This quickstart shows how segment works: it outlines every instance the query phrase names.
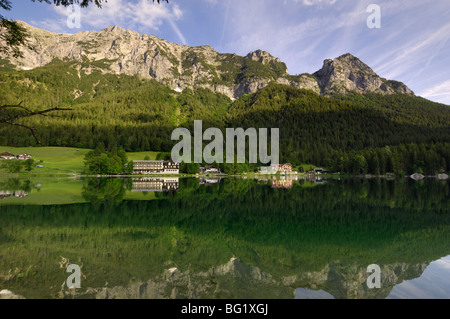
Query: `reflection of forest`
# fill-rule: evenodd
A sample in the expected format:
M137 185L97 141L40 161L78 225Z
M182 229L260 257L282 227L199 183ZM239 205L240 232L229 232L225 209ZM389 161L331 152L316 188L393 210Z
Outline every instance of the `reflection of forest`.
M288 189L292 188L297 181L308 181L313 183L320 184L324 183L328 180L320 176L310 175L299 176L293 175L288 175L284 176L275 176L271 177L257 176L256 180L261 182L270 183L272 186L272 188L281 189Z
M385 298L396 284L419 276L430 262L450 254L449 183L430 180L415 182L410 180L352 179L337 181L331 180L317 187L303 187L300 180L289 189L278 191L254 180L225 179L218 183L205 188L198 179L180 179L178 192L159 193L153 201L116 200L129 185L121 180L87 181L84 188L96 201L85 204L34 206L17 205L3 206L0 212L0 289L7 289L26 297L60 297L60 287L65 278L65 271L55 266L62 256L74 263L82 263L85 277L80 295L91 293L94 297L177 298L293 298L296 289L323 290L337 298ZM368 275L366 269L369 264L379 264L382 270L382 290L368 290L365 284Z

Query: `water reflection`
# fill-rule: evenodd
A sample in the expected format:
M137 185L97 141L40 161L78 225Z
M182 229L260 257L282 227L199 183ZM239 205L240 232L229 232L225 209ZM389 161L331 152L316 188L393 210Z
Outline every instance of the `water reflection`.
M51 181L33 181L33 185L40 184L41 192L31 192L30 197L42 199L39 204L25 205L0 203L0 290L7 289L26 298L69 298L73 297L110 298L319 298L327 297L342 298L447 298L450 287L449 258L439 259L450 254L449 182L367 179L329 180L323 184L305 180L283 180L286 185L274 189L272 180L206 179L92 179L71 182L67 188L62 182L49 194L46 189ZM82 289L74 292L63 287L67 274L60 266L62 256L65 262L80 264L84 275ZM382 289L368 289L366 282L368 276L367 266L371 264L379 264L382 272ZM76 204L52 202L63 189L77 190L85 201ZM151 200L135 200L131 195L152 191ZM11 187L17 190L17 181L10 181Z
M16 178L10 178L2 181L0 178L0 200L2 200L10 197L14 197L19 199L27 197L31 191L31 182L28 180L23 181Z
M387 298L390 299L450 299L450 256L448 256L431 263L424 271L422 275L418 278L406 281L394 287L392 291Z
M12 196L18 198L23 198L27 196L28 196L28 192L26 192L22 190L11 191L5 190L0 190L0 199L2 199L7 198Z
M297 288L295 292L295 299L335 299L333 296L325 291L321 290L317 291L303 288Z
M172 178L141 178L132 180L132 192L162 192L177 191L179 188L179 178L174 177Z

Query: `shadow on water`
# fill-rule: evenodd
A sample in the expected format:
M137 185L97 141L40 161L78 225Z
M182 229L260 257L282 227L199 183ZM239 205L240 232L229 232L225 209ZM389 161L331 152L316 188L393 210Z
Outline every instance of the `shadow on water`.
M450 254L449 183L432 180L421 181L370 179L330 180L326 182L304 181L285 182L232 179L217 180L209 179L165 179L148 180L95 179L78 181L85 203L57 205L0 205L0 289L8 289L26 297L65 298L76 297L103 298L385 298L389 296L406 297L406 290L396 291L395 286L420 277L430 263ZM64 270L69 263L80 264L83 273L81 289L74 291L63 286L68 275ZM382 289L368 289L367 284L367 265L378 264L381 269ZM152 195L151 200L134 200L143 191Z

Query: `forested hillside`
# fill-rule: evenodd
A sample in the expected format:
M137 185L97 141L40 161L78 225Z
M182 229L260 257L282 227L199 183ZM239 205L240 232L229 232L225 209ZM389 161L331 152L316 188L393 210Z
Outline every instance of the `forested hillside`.
M170 151L174 144L170 139L172 130L177 127L192 127L194 120L203 120L204 128L212 126L222 128L231 127L280 128L281 138L280 142L281 160L299 165L306 162L327 167L332 170L354 173L381 173L391 172L402 173L421 172L432 174L447 170L450 166L450 107L410 95L400 94L387 95L371 94L362 95L358 94L336 95L330 99L314 92L274 83L254 94L244 95L234 102L224 95L213 92L207 89L185 90L181 93L172 90L154 80L143 79L137 76L117 75L104 72L106 67L102 61L77 63L68 61L55 60L46 66L27 71L14 71L3 61L0 73L0 105L19 103L33 109L41 109L51 107L71 107L72 111L61 112L59 117L35 117L25 120L27 125L36 127L42 146L69 146L83 148L94 148L101 143L110 148L117 146L129 151ZM17 146L35 146L36 142L27 129L3 125L0 129L0 145Z

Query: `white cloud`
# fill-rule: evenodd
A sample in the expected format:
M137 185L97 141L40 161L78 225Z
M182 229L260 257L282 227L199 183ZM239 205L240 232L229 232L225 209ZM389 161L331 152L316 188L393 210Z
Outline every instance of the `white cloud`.
M317 5L321 5L323 4L328 5L332 5L336 3L338 1L336 0L302 0L303 4L307 6ZM298 0L295 1L298 2Z
M101 9L94 6L81 9L81 24L84 28L88 27L98 29L107 27L111 25L115 25L141 32L156 31L167 21L184 45L186 43L186 39L175 23L183 17L183 12L177 4L167 4L163 2L159 4L146 0L132 1L116 0L110 1L104 4ZM47 28L49 31L60 32L64 31L77 32L77 29L67 29L67 18L72 14L68 9L61 6L55 6L54 10L62 18L51 20L44 20L37 23L39 26Z
M386 71L389 75L389 77L394 78L400 75L405 66L411 67L411 65L419 62L426 65L440 50L432 50L435 46L439 47L442 43L447 41L450 36L450 23L437 30L432 30L428 32L422 32L422 34L413 38L409 41L399 46L396 50L391 50L390 55L394 57L391 59L385 59L385 63L378 68L383 72ZM433 52L432 56L429 52Z

